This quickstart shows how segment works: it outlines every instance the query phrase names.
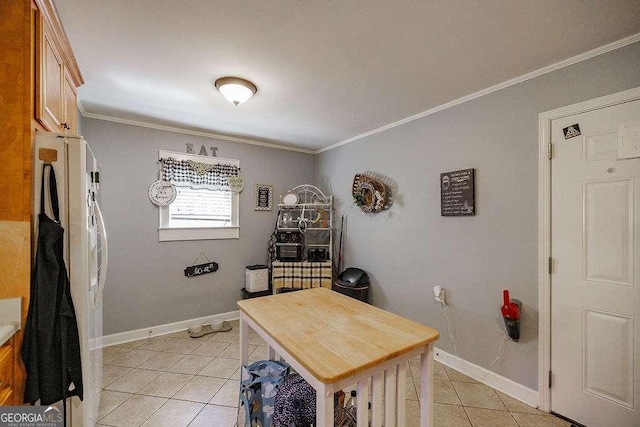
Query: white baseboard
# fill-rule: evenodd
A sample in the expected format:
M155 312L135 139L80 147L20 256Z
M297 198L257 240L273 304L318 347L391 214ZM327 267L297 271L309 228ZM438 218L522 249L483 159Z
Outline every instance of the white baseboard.
M434 348L434 359L439 362L489 386L533 407L538 408L540 404L538 392L525 386L491 371L460 358L437 348Z
M539 393L523 385L437 348L434 349L434 359L441 363L493 388L500 391L533 407L539 407ZM115 345L152 337L160 336L185 330L192 326L211 323L215 320L235 320L239 318L239 311L233 311L214 315L146 328L104 336L102 342L104 347Z
M230 312L177 322L130 331L104 336L102 339L102 346L106 347L147 338L164 335L185 330L192 326L208 324L215 320L234 320L239 319L239 311Z

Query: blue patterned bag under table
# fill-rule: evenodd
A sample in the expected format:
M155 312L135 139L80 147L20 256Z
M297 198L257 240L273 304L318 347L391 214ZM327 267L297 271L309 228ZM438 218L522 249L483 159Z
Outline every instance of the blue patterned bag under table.
M240 399L239 411L244 410L244 427L252 427L256 426L265 427L272 427L272 420L274 411L275 399L278 390L284 379L288 374L290 367L287 363L267 360L255 362L247 366L242 366L241 372L240 391L239 395ZM242 426L239 415L239 421L238 426Z

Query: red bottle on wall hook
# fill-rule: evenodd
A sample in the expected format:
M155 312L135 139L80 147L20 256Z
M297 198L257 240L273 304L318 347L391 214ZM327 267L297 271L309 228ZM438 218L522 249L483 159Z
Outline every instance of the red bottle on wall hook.
M521 301L514 299L510 299L508 290L503 290L503 304L501 308L502 315L504 320L508 335L513 341L518 342L520 334Z

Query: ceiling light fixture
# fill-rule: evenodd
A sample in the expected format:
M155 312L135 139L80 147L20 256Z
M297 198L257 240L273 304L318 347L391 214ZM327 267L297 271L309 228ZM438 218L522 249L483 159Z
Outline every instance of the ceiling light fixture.
M257 92L257 89L255 85L249 81L235 77L223 77L218 79L214 83L214 85L225 98L236 106L245 102Z

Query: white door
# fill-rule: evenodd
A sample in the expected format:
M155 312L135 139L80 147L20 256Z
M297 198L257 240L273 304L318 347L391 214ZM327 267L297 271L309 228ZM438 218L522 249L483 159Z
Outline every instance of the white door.
M552 329L551 350L552 385L551 389L552 411L591 427L606 426L640 426L640 158L626 158L629 150L618 150L619 137L624 135L627 148L629 143L640 145L640 100L552 121L553 158L551 164L552 217L551 224L553 271L551 278ZM563 129L578 123L581 135L565 139ZM569 137L577 134L577 128L569 129Z

